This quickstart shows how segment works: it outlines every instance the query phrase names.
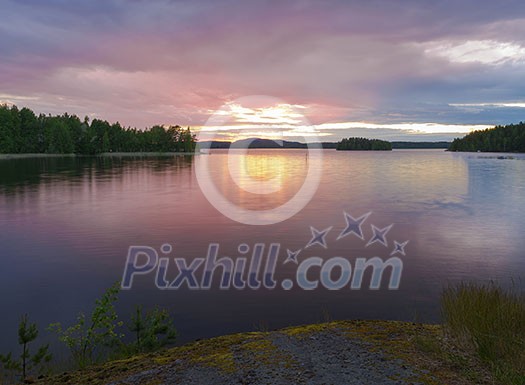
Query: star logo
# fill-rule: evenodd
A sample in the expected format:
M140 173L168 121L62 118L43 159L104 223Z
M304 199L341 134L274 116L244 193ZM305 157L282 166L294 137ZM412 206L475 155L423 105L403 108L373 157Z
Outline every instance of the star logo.
M367 247L372 244L376 242L378 242L385 246L388 246L388 242L386 238L386 235L390 230L393 226L393 224L381 229L373 225L371 225L373 232L374 233L372 237L368 242L365 247Z
M310 228L312 234L312 238L305 247L306 248L317 244L321 246L326 249L327 247L326 240L325 238L328 233L332 228L334 226L331 226L321 231L319 231L313 227L311 225Z
M402 243L397 242L399 241L394 241L394 249L390 255L394 255L398 253L404 256L406 256L405 250L404 249L406 245L407 245L409 241L406 241Z
M344 211L345 222L346 220L346 225L345 229L341 232L337 238L338 240L350 234L354 234L361 239L364 240L363 232L361 227L364 222L371 214L371 212L369 212L356 219Z
M301 249L294 251L287 249L287 257L283 264L290 262L297 264L298 264L298 260L297 258L301 250Z

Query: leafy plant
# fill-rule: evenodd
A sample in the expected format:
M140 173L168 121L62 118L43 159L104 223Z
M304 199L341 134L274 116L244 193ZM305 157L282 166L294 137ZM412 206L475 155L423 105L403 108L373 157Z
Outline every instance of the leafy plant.
M109 349L119 345L122 336L117 333L117 328L123 325L119 320L113 304L117 301L121 283L117 282L106 291L101 298L96 300L95 307L88 318L82 311L78 316L75 324L64 329L60 323L50 324L49 329L57 333L60 341L64 342L70 350L74 361L77 366L82 368L97 361L102 356L104 348Z

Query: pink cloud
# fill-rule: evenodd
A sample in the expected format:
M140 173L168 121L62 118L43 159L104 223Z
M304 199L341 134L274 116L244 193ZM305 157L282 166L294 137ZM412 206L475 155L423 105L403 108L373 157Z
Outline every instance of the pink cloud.
M210 112L228 101L246 95L262 94L281 98L288 103L308 106L308 118L316 124L353 120L440 120L474 123L488 123L491 115L484 119L447 105L454 103L494 102L525 99L516 79L525 73L523 68L492 68L490 73L480 65L461 65L425 54L423 42L469 39L509 40L524 28L515 9L497 9L489 3L476 5L477 13L475 18L466 5L456 5L453 11L436 4L424 8L420 3L385 2L369 5L357 2L241 2L237 1L217 2L136 1L123 3L110 1L85 3L52 1L47 4L36 2L18 3L8 2L0 19L0 93L12 95L11 101L30 106L39 112L60 113L66 111L80 115L91 115L140 127L163 122L190 125L202 125ZM506 91L496 93L496 85L505 83ZM473 100L481 97L499 100ZM422 102L432 107L417 107Z

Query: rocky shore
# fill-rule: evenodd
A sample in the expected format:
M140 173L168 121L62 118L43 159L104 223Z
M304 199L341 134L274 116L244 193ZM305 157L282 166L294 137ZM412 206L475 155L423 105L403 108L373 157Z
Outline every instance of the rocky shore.
M439 325L432 325L390 321L338 321L328 323L291 327L275 331L242 333L203 340L155 353L136 356L123 360L113 361L81 371L62 374L37 381L40 384L96 384L119 385L158 384L211 384L215 385L238 384L393 384L492 384L486 369L470 355L452 348Z

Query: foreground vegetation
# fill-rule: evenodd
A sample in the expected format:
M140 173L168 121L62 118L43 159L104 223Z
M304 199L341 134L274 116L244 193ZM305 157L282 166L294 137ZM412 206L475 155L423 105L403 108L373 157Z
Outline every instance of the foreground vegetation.
M525 152L525 122L520 123L494 127L489 129L473 131L462 138L456 138L449 147L449 151L482 152Z
M130 320L125 322L120 320L114 307L120 288L120 283L116 283L105 292L96 302L91 314L87 315L83 313L78 314L76 323L66 327L59 323L49 325L48 330L56 333L60 342L64 343L70 351L73 367L81 369L105 361L125 358L141 353L155 351L163 347L174 343L177 336L173 321L166 310L157 308L146 312L141 305L137 306ZM21 382L34 381L35 377L49 376L52 371L53 358L49 351L49 345L43 345L32 354L32 346L39 334L36 324L30 323L26 314L21 319L18 332L18 341L21 346L22 351L19 357L11 352L5 355L0 354L0 383L14 384ZM126 332L131 332L131 336L126 336Z
M443 321L445 330L455 342L458 348L475 352L480 359L489 366L495 378L502 384L509 384L521 385L525 384L525 296L516 288L505 290L493 283L483 284L464 283L457 286L453 286L444 290L442 298Z
M58 116L54 116L41 114L37 116L33 111L27 108L19 109L15 106L0 105L0 153L18 154L27 153L70 154L94 155L99 153L114 152L193 152L195 148L195 135L191 132L190 128L184 129L179 126L172 126L166 127L158 125L144 130L139 130L135 128L123 128L118 122L112 124L104 120L95 119L91 121L86 117L82 120L74 115L65 114Z
M392 150L392 145L390 142L377 139L355 138L345 138L338 142L336 148L338 150L370 150L375 151L377 150L388 151Z
M305 362L297 362L299 358L275 342L286 340L285 347L289 343L301 346L307 351L319 348L319 341L326 340L326 335L336 336L337 346L325 346L328 352L347 346L364 346L371 352L379 352L395 365L407 365L411 381L426 384L486 384L525 385L525 296L516 287L506 290L493 283L485 284L463 283L443 289L441 302L443 317L443 325L435 325L390 321L340 321L286 328L278 331L243 333L200 341L188 345L167 349L160 349L174 343L176 336L173 321L165 310L157 309L146 312L138 305L130 320L121 322L114 308L119 290L118 284L111 286L97 302L89 315L79 314L76 323L65 327L58 323L49 327L70 350L72 361L79 371L53 376L50 366L52 359L47 345L33 348L39 333L36 325L31 323L26 315L22 316L18 332L21 354L0 355L0 384L34 381L45 384L105 384L131 377L154 383L162 373L172 376L191 375L196 370L206 374L210 368L228 381L241 377L251 370L259 371L263 370L271 376L286 372L297 373ZM340 363L342 368L353 365L351 360ZM313 371L326 369L311 367Z

